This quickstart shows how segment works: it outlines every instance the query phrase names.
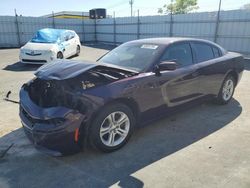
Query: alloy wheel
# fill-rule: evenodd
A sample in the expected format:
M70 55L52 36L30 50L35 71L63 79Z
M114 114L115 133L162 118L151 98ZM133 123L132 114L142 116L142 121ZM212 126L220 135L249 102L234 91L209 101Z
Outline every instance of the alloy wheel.
M116 111L108 115L104 120L101 125L99 134L102 142L105 145L109 147L113 147L118 145L123 142L126 138L129 132L130 126L130 121L128 117L125 113L120 111Z
M228 101L232 96L234 89L234 84L233 80L229 79L224 83L222 91L222 96L225 101Z

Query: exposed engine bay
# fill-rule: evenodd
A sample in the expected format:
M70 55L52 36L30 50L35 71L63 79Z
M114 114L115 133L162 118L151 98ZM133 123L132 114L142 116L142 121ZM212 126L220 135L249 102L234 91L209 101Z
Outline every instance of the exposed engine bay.
M96 66L74 77L60 80L56 79L46 79L37 77L28 83L23 85L24 88L28 93L32 101L39 106L42 107L49 108L47 107L63 106L74 109L78 109L78 110L83 112L85 108L82 102L81 94L85 90L104 85L111 83L115 81L135 75L136 73L126 70L103 66Z

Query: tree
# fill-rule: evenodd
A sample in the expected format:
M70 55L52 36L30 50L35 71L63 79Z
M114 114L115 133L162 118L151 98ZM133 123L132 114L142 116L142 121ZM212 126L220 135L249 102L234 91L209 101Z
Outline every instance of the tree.
M174 14L183 14L187 13L191 11L200 8L197 5L197 0L174 0L173 3L167 5L166 3L163 7L164 8L159 8L158 11L158 13L163 14L168 14L172 12Z
M241 9L245 9L250 10L250 3L246 4L244 4L241 8Z

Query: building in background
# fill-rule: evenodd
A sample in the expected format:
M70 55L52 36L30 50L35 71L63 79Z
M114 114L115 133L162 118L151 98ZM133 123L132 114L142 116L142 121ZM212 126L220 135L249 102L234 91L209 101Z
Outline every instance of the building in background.
M56 18L77 19L89 19L89 12L85 12L73 11L61 11L63 12L59 12L46 15L40 17L52 18L52 17Z

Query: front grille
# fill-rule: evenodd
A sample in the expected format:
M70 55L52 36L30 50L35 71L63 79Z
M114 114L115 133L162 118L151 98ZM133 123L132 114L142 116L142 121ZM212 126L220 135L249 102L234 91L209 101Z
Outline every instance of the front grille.
M33 53L28 53L28 52L24 54L32 56L38 56L42 54L40 53L35 53L37 54Z
M46 63L48 61L44 60L36 60L26 59L22 59L23 62L33 62L42 63Z

